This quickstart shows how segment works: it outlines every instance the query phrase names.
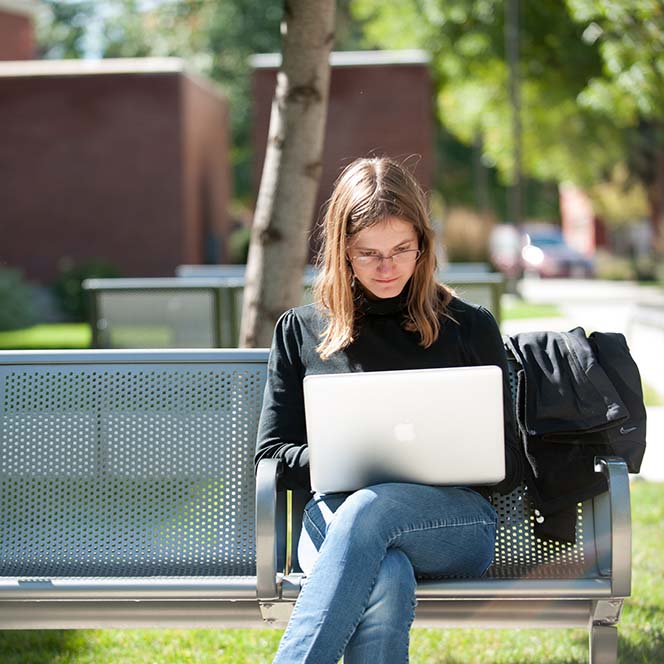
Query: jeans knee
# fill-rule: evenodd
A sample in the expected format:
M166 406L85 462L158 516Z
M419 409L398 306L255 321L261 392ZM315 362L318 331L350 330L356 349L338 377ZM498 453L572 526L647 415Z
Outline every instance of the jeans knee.
M415 607L416 581L413 567L407 555L399 549L390 548L382 562L367 605L367 610L379 614L381 620L391 622L396 619L401 622L405 617L403 613L408 613Z
M337 529L342 529L354 538L367 538L371 539L377 536L383 521L380 517L381 510L379 496L370 488L365 488L357 491L350 495L336 512L333 527Z
M395 501L392 497L393 490L391 484L379 484L360 489L351 494L344 502L336 514L337 520L345 522L347 528L356 536L361 533L367 539L377 538L384 540L389 539L393 534L395 523Z

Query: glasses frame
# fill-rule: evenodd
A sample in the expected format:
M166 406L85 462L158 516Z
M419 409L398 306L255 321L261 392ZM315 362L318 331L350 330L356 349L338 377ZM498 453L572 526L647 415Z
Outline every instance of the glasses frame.
M409 264L411 261L400 263L395 260L395 256L415 252L415 257L411 262L415 264L422 254L422 249L405 249L407 250L398 251L387 256L380 254L354 256L348 255L349 261L357 267L358 266L362 268L369 268L371 267L378 268L384 261L391 260L394 265Z

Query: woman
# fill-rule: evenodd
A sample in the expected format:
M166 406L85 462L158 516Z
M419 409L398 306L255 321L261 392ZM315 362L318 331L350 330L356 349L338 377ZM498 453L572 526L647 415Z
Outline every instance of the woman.
M384 159L360 159L348 166L337 181L325 218L322 271L314 290L314 304L290 310L277 322L268 367L268 379L260 423L255 459L276 458L283 460L285 485L294 488L310 488L302 384L306 374L483 365L500 365L505 378L506 479L492 490L509 491L520 482L522 465L515 435L505 355L497 323L487 309L463 302L435 280L434 239L423 192L411 174L397 163ZM414 616L416 575L481 576L493 560L496 514L485 496L490 488L442 487L386 482L348 494L314 495L305 509L299 552L301 566L307 575L274 662L334 664L344 655L346 664L408 661L409 630Z

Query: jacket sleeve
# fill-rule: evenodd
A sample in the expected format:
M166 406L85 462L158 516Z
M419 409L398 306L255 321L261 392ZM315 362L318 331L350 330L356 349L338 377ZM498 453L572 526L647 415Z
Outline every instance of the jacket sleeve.
M504 494L508 493L518 486L524 479L524 458L516 425L507 364L507 357L498 325L492 314L485 307L479 307L477 319L473 325L470 340L470 351L476 365L495 365L501 368L503 376L503 400L506 474L504 480L496 485L492 489Z
M298 322L293 310L288 310L279 320L276 325L268 362L267 379L259 423L254 463L256 468L261 459L268 458L281 459L284 463L284 473L282 482L285 487L293 489L310 489L309 468L309 453L307 444L302 381L304 376L304 368L300 356L301 339Z

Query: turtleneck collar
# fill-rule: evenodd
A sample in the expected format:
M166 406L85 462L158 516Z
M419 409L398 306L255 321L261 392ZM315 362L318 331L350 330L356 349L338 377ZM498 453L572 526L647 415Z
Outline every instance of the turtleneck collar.
M362 289L361 299L358 304L358 310L364 314L373 315L391 315L405 312L407 305L410 290L411 280L409 280L399 295L389 298L370 299Z

